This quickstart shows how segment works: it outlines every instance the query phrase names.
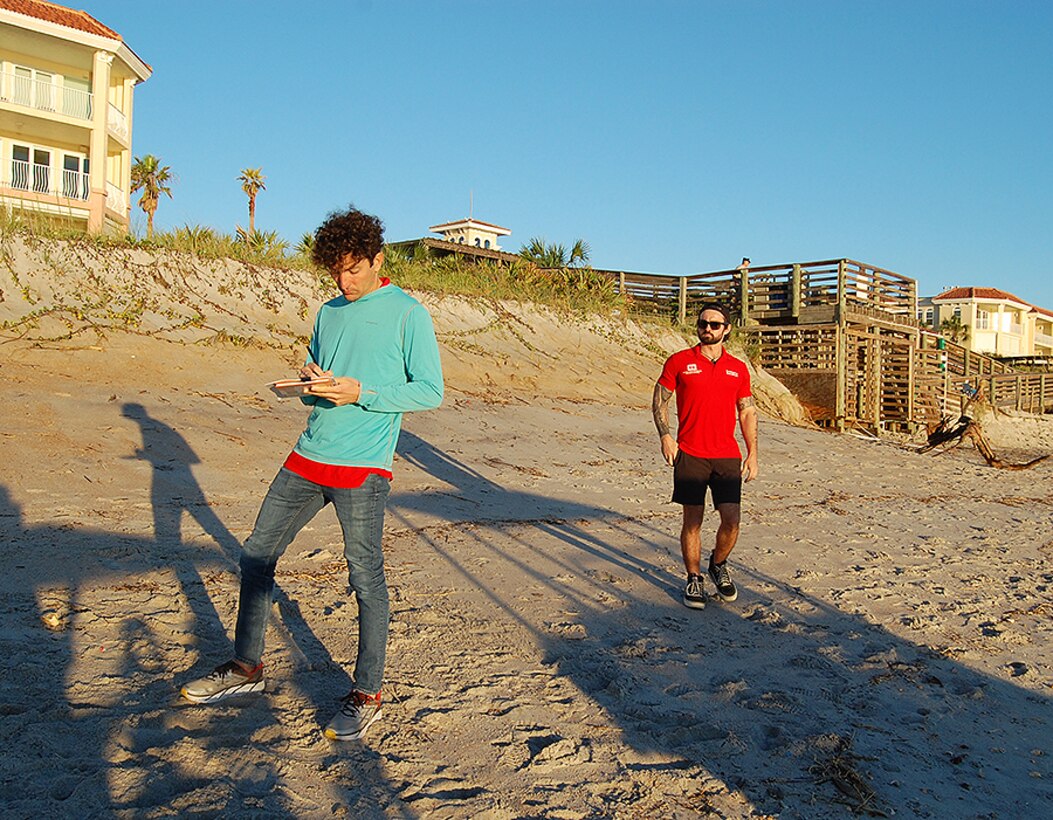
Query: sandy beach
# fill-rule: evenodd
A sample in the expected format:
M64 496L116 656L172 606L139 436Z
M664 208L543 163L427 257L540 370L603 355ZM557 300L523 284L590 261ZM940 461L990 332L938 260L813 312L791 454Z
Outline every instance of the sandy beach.
M300 403L278 400L262 386L293 368L296 345L230 344L229 335L282 320L269 334L290 339L310 329L284 293L265 318L241 313L237 293L205 294L189 275L180 287L215 305L197 326L147 319L134 334L100 330L100 313L71 339L44 341L47 321L0 345L0 460L0 541L9 571L3 573L0 801L5 817L178 816L464 818L630 818L1041 817L1053 814L1053 463L1018 472L993 469L966 447L939 456L786 423L795 413L774 386L761 403L761 476L745 492L743 533L731 562L740 600L695 611L683 607L678 518L648 409L651 385L676 336L617 319L599 322L528 308L423 296L435 315L449 384L443 408L406 418L384 535L393 612L383 719L361 743L333 744L319 732L347 690L356 646L356 603L347 596L340 530L329 509L304 530L283 559L267 648L267 693L203 708L179 699L178 686L228 657L237 597L237 555L268 484L303 426ZM1021 459L1053 452L1053 418L986 418L985 429L999 454ZM7 320L26 286L51 305L64 281L29 264L30 250L14 250L20 285L0 281ZM155 294L175 289L174 274L159 268ZM222 330L229 340L193 343Z

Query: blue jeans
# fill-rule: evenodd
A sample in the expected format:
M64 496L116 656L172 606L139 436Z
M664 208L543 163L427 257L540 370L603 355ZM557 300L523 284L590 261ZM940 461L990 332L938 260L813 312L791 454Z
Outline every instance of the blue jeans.
M381 544L385 504L390 488L389 480L371 473L361 487L353 489L330 488L309 481L283 467L273 481L263 502L252 533L243 545L240 562L241 580L239 604L235 635L235 658L253 667L260 663L263 654L265 631L271 609L276 563L297 534L328 502L333 504L343 533L350 588L355 592L359 611L359 639L354 681L355 689L372 694L380 691L384 672L389 621L389 601Z

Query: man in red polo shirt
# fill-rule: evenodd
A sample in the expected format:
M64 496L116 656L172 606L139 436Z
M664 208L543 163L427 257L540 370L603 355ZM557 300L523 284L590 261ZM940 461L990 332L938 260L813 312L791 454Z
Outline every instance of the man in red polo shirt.
M708 572L722 601L734 601L738 593L725 562L738 540L742 478L749 482L758 476L757 419L747 365L724 350L724 341L731 330L728 309L717 303L705 303L700 310L697 323L698 345L668 357L653 393L652 410L665 461L674 468L673 502L683 505L683 523L680 537L682 553L688 577L683 600L687 607L704 609L706 598L701 571L701 530L707 487L720 518L714 549L709 559ZM678 422L676 439L669 430L668 405L675 392ZM736 417L748 452L744 461L735 438Z

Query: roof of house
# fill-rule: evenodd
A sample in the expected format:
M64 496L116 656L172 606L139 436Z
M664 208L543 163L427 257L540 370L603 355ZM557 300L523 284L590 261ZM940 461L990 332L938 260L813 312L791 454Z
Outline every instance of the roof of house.
M0 8L13 12L87 33L115 40L122 41L121 36L82 10L76 10L43 0L0 0Z
M422 244L428 248L439 252L440 255L447 254L455 254L508 262L520 261L521 257L517 254L494 250L456 242L430 237L387 243L388 245L410 249Z
M1029 307L1033 311L1049 317L1053 317L1053 311L1034 305L1010 293L996 288L984 287L955 287L947 290L933 297L933 301L937 300L952 301L974 299L1005 301L1011 301Z
M1024 305L1030 305L1026 301L1008 292L996 288L984 287L956 287L947 290L932 298L936 300L958 300L979 299L1012 301Z
M499 234L506 235L510 235L512 230L471 218L467 218L444 223L429 227L428 231L439 232L453 228L475 226L483 228Z

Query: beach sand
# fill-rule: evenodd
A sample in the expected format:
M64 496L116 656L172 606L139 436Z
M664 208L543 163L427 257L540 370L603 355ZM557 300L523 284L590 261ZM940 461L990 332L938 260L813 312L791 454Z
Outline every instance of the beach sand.
M356 606L347 593L340 531L328 509L299 535L282 562L266 653L268 692L211 706L192 706L177 695L181 684L228 658L237 598L237 556L265 490L303 425L305 410L262 389L294 367L295 350L180 343L115 332L42 345L19 341L0 345L0 460L0 537L7 570L1 579L0 802L5 817L169 816L513 818L786 817L1039 817L1053 814L1053 605L1053 463L1018 473L993 469L967 447L939 456L762 418L760 476L745 492L742 536L730 562L740 599L694 611L683 607L678 507L669 503L670 476L660 457L648 405L662 347L676 347L675 336L646 341L636 325L589 327L541 312L431 298L450 384L443 408L406 417L384 535L393 615L383 717L361 742L333 744L320 733L346 692L356 648ZM984 425L998 454L1024 458L1053 451L1053 419L996 416Z

